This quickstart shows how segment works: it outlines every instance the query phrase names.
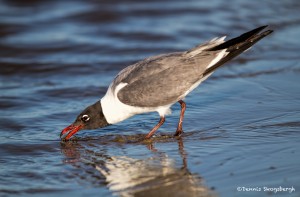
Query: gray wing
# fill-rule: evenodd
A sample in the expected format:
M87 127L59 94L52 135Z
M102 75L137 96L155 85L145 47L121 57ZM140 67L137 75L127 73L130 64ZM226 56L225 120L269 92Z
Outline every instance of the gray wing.
M113 87L122 82L129 84L118 92L118 97L120 101L128 105L143 107L150 107L161 106L176 102L183 94L191 88L191 86L202 78L207 66L216 56L218 52L208 51L204 51L194 57L188 56L186 52L178 53L174 53L153 57L146 59L126 68L118 74L113 83Z
M272 30L268 30L259 34L259 32L268 26L262 26L245 33L240 36L224 42L223 38L219 39L215 39L194 48L189 51L180 53L173 53L149 58L126 68L116 77L113 83L113 87L122 82L129 84L122 89L121 89L117 95L121 102L132 106L149 107L161 106L176 102L194 84L202 78L207 76L219 67L249 48L258 41L273 32ZM220 60L213 65L207 68L209 64L221 50L226 50L226 55Z

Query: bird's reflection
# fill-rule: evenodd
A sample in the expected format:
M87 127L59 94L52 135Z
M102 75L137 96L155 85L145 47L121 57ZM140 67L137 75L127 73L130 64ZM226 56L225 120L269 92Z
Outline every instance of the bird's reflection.
M89 141L66 142L61 145L62 152L64 155L64 162L72 165L81 171L81 179L86 179L83 181L88 181L92 176L95 183L95 177L100 178L99 182L106 185L113 193L119 196L205 196L215 196L215 193L203 185L203 181L198 174L190 174L187 164L187 154L184 149L183 138L172 139L173 143L177 140L178 146L178 153L183 161L178 169L178 163L164 152L158 149L154 146L156 142L151 141L145 142L139 141L132 143L125 143L119 144L118 140L106 139L101 139ZM133 145L134 146L144 144L150 152L149 157L144 157L141 159L132 158L123 154L123 156L109 156L105 147L109 148L110 143L115 143L113 146L119 145L120 147ZM85 172L88 176L83 176Z

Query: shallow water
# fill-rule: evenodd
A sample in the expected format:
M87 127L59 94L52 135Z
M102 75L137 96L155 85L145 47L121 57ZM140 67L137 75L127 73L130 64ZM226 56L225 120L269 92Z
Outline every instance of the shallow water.
M276 192L281 196L300 196L300 154L299 150L300 110L300 55L300 24L299 1L230 1L213 0L208 2L194 1L112 1L78 0L74 1L0 0L0 107L1 111L0 126L0 196L56 196L60 195L73 196L209 196L264 196L275 195L274 191L237 191L238 187L259 189L285 187L296 188L294 192ZM258 26L268 24L274 33L258 43L250 50L219 70L186 98L187 110L183 125L185 132L182 138L173 138L179 114L179 105L173 105L173 114L167 117L166 122L153 139L144 142L141 138L159 121L156 113L139 115L116 125L102 129L79 132L71 142L60 142L59 136L61 129L70 124L81 110L103 96L110 82L120 69L148 56L169 52L186 50L213 37L225 35L233 37Z

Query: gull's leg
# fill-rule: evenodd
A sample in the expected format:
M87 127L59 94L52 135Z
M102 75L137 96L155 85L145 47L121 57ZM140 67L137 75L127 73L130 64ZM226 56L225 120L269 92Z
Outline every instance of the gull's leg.
M180 100L178 102L180 103L181 107L181 111L179 120L176 132L174 135L175 136L179 136L183 133L182 126L184 115L186 108L186 103L184 101Z
M153 135L158 129L165 121L165 117L160 117L160 120L158 124L145 136L145 139L148 139L152 137Z

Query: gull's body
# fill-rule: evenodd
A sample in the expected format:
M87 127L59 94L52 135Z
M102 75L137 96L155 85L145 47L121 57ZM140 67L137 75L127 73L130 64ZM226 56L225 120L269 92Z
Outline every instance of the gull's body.
M216 46L216 45L224 42L223 39L219 39L210 42L203 46L199 46L196 51L188 52L179 52L151 57L128 67L122 70L116 77L110 85L106 94L101 100L102 109L108 123L113 124L118 123L136 114L157 111L161 117L169 114L171 106L178 101L184 99L186 95L190 92L209 76L203 76L204 71L211 66L211 62L215 59L220 59L226 54L225 49L220 52L212 51L204 51L202 50L209 46Z
M176 133L179 136L182 132L182 124L185 108L185 104L182 100L195 88L203 81L209 77L216 69L239 54L248 49L258 41L273 31L269 30L259 34L259 32L267 26L263 26L246 33L238 37L225 42L225 37L220 38L216 38L187 51L166 54L150 57L125 68L118 74L110 85L104 97L98 102L88 107L79 115L74 123L62 131L61 135L67 134L64 139L68 139L80 129L92 129L102 127L120 122L134 115L144 113L156 111L160 116L160 121L145 138L150 138L154 133L165 121L165 117L170 111L170 107L178 101L181 105L181 114Z

